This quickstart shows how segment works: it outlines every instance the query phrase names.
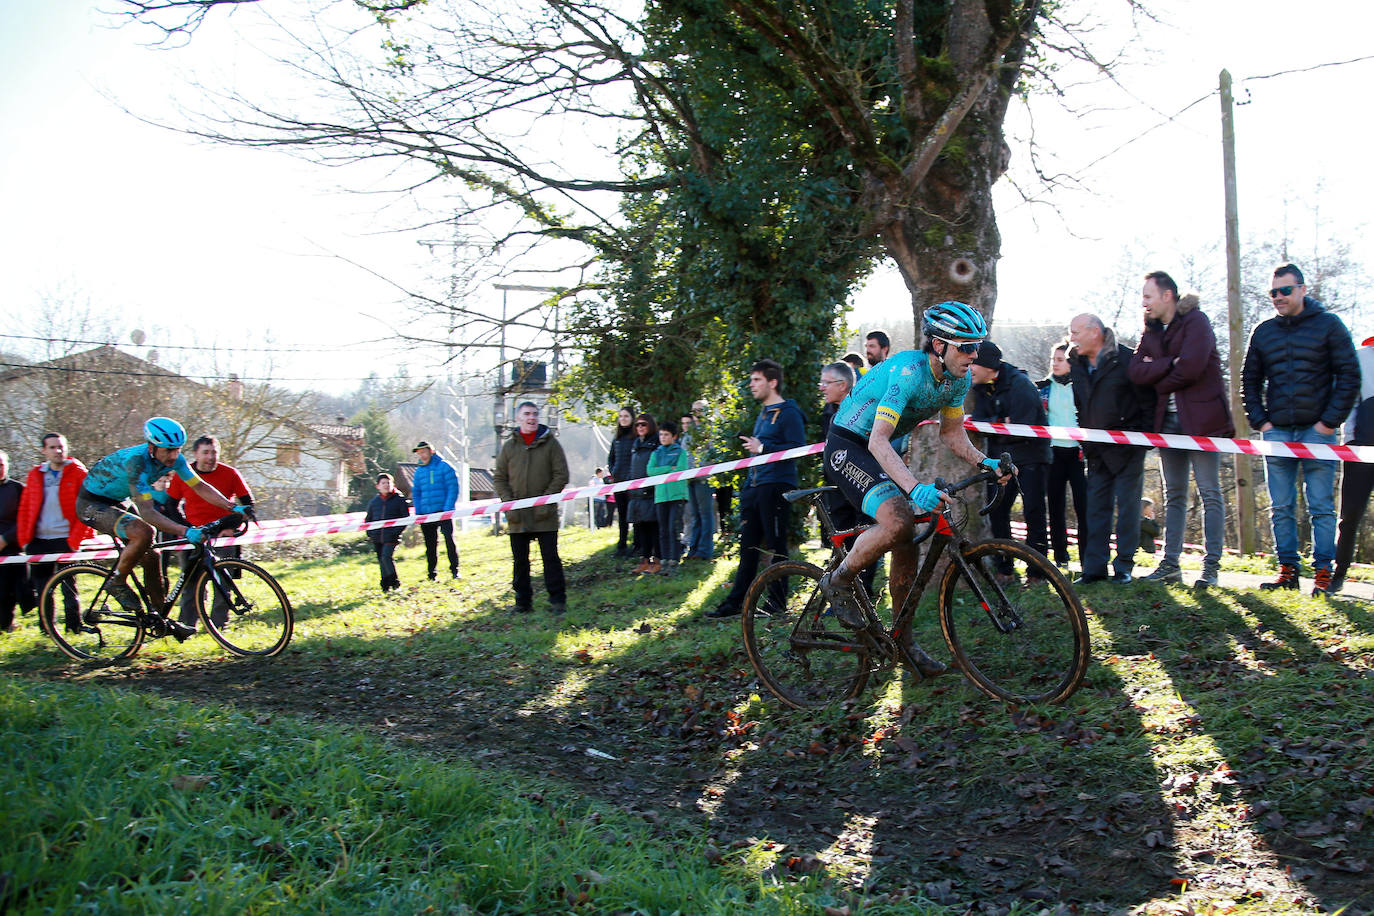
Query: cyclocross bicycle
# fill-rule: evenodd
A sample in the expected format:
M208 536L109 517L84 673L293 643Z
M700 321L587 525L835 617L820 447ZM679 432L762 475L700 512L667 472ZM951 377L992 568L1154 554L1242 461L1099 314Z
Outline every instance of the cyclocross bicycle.
M63 567L48 581L39 599L40 623L62 652L73 659L111 661L130 658L138 652L147 636L166 637L166 617L177 611L179 600L187 587L197 614L210 636L227 651L243 656L275 656L285 648L293 635L294 615L289 599L277 581L261 567L242 559L217 557L207 546L210 539L225 531L241 535L248 522L235 512L205 527L205 543L193 545L189 564L158 609L153 608L143 585L132 572L128 579L144 605L136 612L123 609L106 588L114 573L110 567L93 563L76 563ZM163 549L190 543L185 538L159 543ZM116 538L116 549L124 544Z
M926 644L935 639L933 622L916 631L915 612L942 559L949 561L939 579L937 597L939 628L957 666L974 686L990 696L1013 704L1063 702L1081 685L1089 660L1089 634L1083 607L1068 580L1044 555L1020 542L995 538L970 543L958 533L969 517L962 501L920 517L915 542L930 541L911 591L894 614L890 630L878 618L862 586L855 584L867 625L858 631L845 627L820 590L818 581L846 557L845 540L870 526L835 531L821 496L838 488L828 486L787 492L788 501L815 505L820 519L823 543L827 538L833 551L824 569L808 562L785 561L768 567L751 583L742 617L746 650L759 679L781 702L798 709L856 697L873 676L887 674L900 663L919 675L904 648L914 636ZM952 496L972 486L995 482L999 473L986 470L951 486L938 479L935 486ZM773 606L768 597L773 582L797 577L783 607ZM1001 487L978 515L986 515L1001 496Z

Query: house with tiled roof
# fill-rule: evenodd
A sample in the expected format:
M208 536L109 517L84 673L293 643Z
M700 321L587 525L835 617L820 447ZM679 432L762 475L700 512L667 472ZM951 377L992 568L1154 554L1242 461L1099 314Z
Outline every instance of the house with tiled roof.
M263 517L287 517L335 512L346 501L349 478L363 470L364 427L311 416L311 396L282 390L263 382L246 384L234 377L209 386L108 345L46 361L20 365L11 359L0 374L0 446L8 450L16 473L39 460L39 441L46 432L60 432L68 437L72 455L88 464L117 449L141 441L144 420L152 416L169 416L183 423L191 440L211 434L220 441L222 461L238 469L254 492Z

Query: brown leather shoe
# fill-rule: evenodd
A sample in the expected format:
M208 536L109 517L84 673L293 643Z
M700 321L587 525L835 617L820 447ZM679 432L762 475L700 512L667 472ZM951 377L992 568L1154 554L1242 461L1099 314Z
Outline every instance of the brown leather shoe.
M636 575L644 573L650 568L650 562L646 559L642 559L631 571L631 574Z
M656 560L648 564L649 565L642 571L646 574L659 574L662 570L662 564Z

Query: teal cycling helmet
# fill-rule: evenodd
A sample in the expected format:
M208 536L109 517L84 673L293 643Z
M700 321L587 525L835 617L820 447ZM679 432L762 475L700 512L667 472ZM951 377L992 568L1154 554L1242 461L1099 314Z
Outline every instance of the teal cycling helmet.
M147 442L157 447L179 449L185 445L187 437L183 426L178 422L169 418L161 417L155 417L150 419L145 423L144 430Z
M989 335L985 321L979 312L970 306L961 302L951 300L934 305L922 314L925 335L955 341L983 340Z

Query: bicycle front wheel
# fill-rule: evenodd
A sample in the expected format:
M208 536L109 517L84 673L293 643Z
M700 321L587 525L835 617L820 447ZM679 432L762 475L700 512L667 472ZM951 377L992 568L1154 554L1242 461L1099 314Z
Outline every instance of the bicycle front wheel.
M144 626L138 615L125 611L109 594L105 586L112 575L111 569L93 564L73 564L60 569L47 582L39 598L39 614L42 628L64 654L74 659L109 662L132 657L138 652L145 638Z
M273 577L255 564L239 559L217 559L212 570L202 574L193 586L196 610L212 638L227 650L241 656L275 656L286 647L293 634L294 614L285 592Z
M755 578L747 594L742 619L746 652L760 680L780 701L793 708L815 707L854 697L863 690L868 678L868 653L857 644L854 635L842 626L817 587L824 571L809 563L784 562L771 565Z
M966 548L962 554L964 566L951 562L940 583L940 622L946 642L961 670L975 686L990 696L1012 703L1063 702L1079 688L1088 666L1090 643L1086 618L1080 602L1066 578L1043 555L1024 544L1009 540L986 540Z

